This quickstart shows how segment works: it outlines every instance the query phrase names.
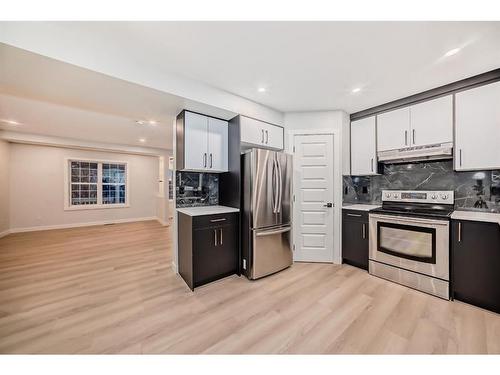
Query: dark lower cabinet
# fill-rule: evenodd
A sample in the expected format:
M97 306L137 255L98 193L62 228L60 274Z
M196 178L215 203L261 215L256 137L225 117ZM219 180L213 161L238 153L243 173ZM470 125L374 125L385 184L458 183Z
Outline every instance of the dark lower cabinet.
M498 223L490 223L474 221L452 220L451 242L452 286L452 294L455 299L500 313L500 227Z
M343 262L363 269L368 270L368 251L369 247L368 238L368 212L355 210L349 210L343 209L342 234L342 256Z
M238 273L239 255L239 214L235 213L214 215L190 216L179 212L178 221L178 241L179 273L191 289L230 275Z

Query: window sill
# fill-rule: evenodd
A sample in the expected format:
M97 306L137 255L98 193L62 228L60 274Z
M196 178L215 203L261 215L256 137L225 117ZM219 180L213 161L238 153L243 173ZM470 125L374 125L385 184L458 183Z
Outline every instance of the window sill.
M109 209L124 208L128 208L131 206L128 204L102 204L100 205L85 205L69 206L65 206L64 209L66 211L71 211L90 210Z

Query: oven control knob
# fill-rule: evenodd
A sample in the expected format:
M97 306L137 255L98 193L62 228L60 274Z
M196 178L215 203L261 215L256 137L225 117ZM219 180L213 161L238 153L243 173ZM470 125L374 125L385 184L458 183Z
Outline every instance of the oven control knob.
M437 197L434 193L431 197L432 199L436 199Z
M445 194L444 194L440 196L442 197L441 198L444 200L445 200L449 197Z
M386 198L390 198L391 196L391 194L390 193L386 193L385 197L386 195Z
M396 199L400 197L399 196L396 192L394 195L394 199L395 197Z

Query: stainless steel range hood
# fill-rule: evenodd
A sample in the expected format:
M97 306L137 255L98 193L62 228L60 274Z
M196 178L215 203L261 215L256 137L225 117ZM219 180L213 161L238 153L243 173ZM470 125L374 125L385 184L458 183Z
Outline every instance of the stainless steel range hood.
M388 164L395 163L400 163L422 161L453 159L453 145L452 141L447 143L435 144L431 145L410 147L399 149L378 152L377 154L379 162Z

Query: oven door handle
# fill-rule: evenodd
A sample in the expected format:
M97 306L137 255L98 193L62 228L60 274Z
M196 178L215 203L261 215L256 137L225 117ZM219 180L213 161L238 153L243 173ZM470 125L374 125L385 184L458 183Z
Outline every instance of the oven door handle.
M449 222L444 220L440 220L424 219L407 217L388 215L382 215L370 214L369 217L381 221L385 221L390 220L391 222L395 222L403 224L405 223L418 224L424 224L437 225L448 226Z

